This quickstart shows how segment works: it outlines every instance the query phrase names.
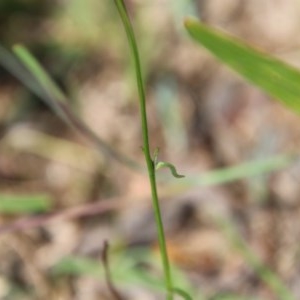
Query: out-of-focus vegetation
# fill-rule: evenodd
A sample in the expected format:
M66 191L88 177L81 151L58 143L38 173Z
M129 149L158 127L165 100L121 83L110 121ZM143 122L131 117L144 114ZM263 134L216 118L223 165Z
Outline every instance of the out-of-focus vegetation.
M166 172L160 175L160 193L169 255L176 271L174 276L179 285L190 291L195 299L297 299L299 274L297 261L299 233L299 164L297 160L300 127L298 117L219 65L205 52L191 42L183 29L182 17L188 13L199 16L207 23L221 26L293 64L298 64L296 33L299 27L296 20L300 13L295 0L269 7L271 1L209 1L126 1L136 32L141 52L149 113L150 133L153 138L153 147L160 146L161 156L175 163L186 176L182 183L171 182ZM109 240L112 282L124 299L164 299L161 289L162 271L156 261L157 251L156 235L149 200L149 188L144 174L130 169L127 164L115 164L114 155L106 156L103 151L95 152L93 135L80 134L61 121L61 117L23 87L2 68L0 86L0 122L1 126L0 163L0 255L5 263L0 266L0 298L9 299L115 299L104 278L103 255L104 241ZM6 56L12 45L22 43L28 48L67 95L67 106L75 122L82 120L109 148L142 164L141 137L133 71L123 31L112 1L2 1L0 5L0 41ZM234 51L240 47L237 41L226 54L219 46L214 53L240 71L244 60ZM298 88L284 77L284 84L272 87L271 95L281 97L276 91L280 90L295 95L289 88ZM261 73L260 84L268 91L270 81ZM281 20L280 31L273 35L274 19ZM217 34L208 38L214 48L220 41ZM25 72L21 79L32 81L35 77ZM43 86L43 77L37 76L36 86ZM249 75L256 79L258 68L254 68ZM294 107L294 99L287 98L290 106ZM250 66L261 65L256 58ZM135 250L144 248L139 255Z

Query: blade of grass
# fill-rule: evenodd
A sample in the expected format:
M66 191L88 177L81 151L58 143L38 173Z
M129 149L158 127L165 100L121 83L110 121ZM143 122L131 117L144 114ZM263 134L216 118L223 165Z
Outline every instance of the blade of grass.
M139 171L144 170L137 163L114 149L105 142L98 136L81 120L74 114L68 103L70 103L65 95L38 62L25 47L19 45L14 47L14 51L22 63L22 64L11 54L2 47L0 45L0 62L7 70L13 74L25 85L33 92L39 96L67 125L79 132L86 138L102 153L108 157L114 159L120 163L125 165L135 170Z
M106 143L101 139L91 130L73 113L68 104L67 98L60 89L33 56L29 52L27 49L21 46L18 46L14 48L15 53L22 62L29 70L33 76L37 79L39 83L45 90L51 102L61 116L69 126L79 131L90 140L107 156L112 158L119 162L128 166L136 170L141 170L140 166L129 158L118 152Z
M278 299L285 300L296 300L296 299L285 285L278 276L260 261L260 260L251 250L245 243L234 226L230 222L223 220L215 220L219 227L224 233L228 239L234 247L236 249L241 253L245 260L253 269L263 282L271 288Z
M124 163L135 169L141 170L142 168L128 158L122 157L122 155L117 153L96 135L79 119L72 112L67 103L63 103L63 107L57 107L55 99L45 91L37 81L36 77L31 74L15 57L0 45L0 63L30 89L42 99L57 113L60 111L60 116L62 116L62 109L68 116L69 120L68 122L64 116L64 120L70 125L80 132L90 141L94 144L99 151L111 154L114 157L119 157L119 160ZM285 158L274 157L260 162L253 162L244 164L234 167L213 171L203 175L192 178L187 178L180 182L184 184L206 185L219 184L266 173L285 167ZM286 162L288 166L288 158ZM53 87L53 84L48 85Z
M49 211L52 205L49 195L44 194L32 195L16 195L4 194L0 194L0 212L6 214L32 213Z
M149 276L146 271L139 270L134 266L133 262L129 261L126 257L122 257L122 259L116 259L112 260L111 265L112 274L111 275L113 280L119 284L132 285L142 285L147 288L161 292L163 290L163 286L160 280L154 277ZM63 259L53 268L52 272L57 275L75 275L82 276L87 275L92 277L104 279L105 275L105 271L103 267L100 263L96 263L95 260L81 257L72 256L68 256Z
M147 289L161 293L165 291L165 287L160 277L156 276L153 274L149 273L148 268L140 267L140 263L147 266L151 269L156 270L160 269L158 264L156 255L147 249L134 249L136 250L124 251L112 251L110 260L111 272L111 279L119 285L136 286L140 286ZM89 276L104 279L105 275L105 271L103 265L92 259L75 256L68 256L64 258L53 267L52 272L57 275L68 275ZM185 274L176 268L174 270L174 282L176 286L178 284L183 285L187 288L190 288L190 284ZM199 300L204 298L194 291L195 299Z
M51 98L53 97L56 101L66 103L68 102L67 99L63 93L37 61L29 52L26 48L21 45L16 45L12 47L14 52L17 56L34 76L37 80L41 86Z
M3 47L0 44L0 62L3 67L18 79L27 87L32 91L38 96L46 102L48 98L45 99L45 94L43 90L33 77L29 71L16 59L14 55L13 55Z
M284 154L260 160L243 163L236 166L228 167L223 169L219 169L207 172L202 175L188 177L181 180L179 184L188 185L195 185L206 186L213 185L222 184L230 182L237 180L249 178L266 174L276 171L281 170L285 168L294 162L300 157L293 155Z
M185 22L185 26L190 35L203 46L224 63L233 69L246 79L256 85L268 94L283 103L295 112L300 113L300 73L297 69L270 55L264 53L248 45L236 38L205 25L192 18L187 18Z
M6 223L0 226L0 235L14 232L18 231L22 231L35 228L46 225L52 222L60 220L67 220L80 218L84 216L86 217L89 216L100 215L104 213L114 211L123 207L119 202L111 199L108 201L102 199L99 201L95 202L78 206L63 210L55 211L49 213L43 214L36 216L32 216L20 217L14 221Z
M282 170L298 160L300 156L293 154L283 154L281 155L277 155L272 157L259 160L242 163L238 165L210 171L207 171L200 175L191 175L184 178L180 180L181 181L173 185L169 180L165 181L164 177L159 177L164 181L168 183L167 190L172 190L172 192L180 192L184 191L188 188L199 186L203 187L207 186L224 184L238 180L249 179L258 176L266 175L276 171Z

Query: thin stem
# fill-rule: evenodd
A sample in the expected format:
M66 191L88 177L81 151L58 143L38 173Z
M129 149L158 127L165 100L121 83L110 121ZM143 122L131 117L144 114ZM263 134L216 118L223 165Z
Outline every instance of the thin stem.
M125 300L114 285L111 274L108 256L109 245L107 241L104 241L104 244L102 252L102 262L103 264L105 277L108 288L115 300Z
M116 5L124 26L127 36L135 65L136 77L139 95L140 112L141 118L143 142L143 149L147 167L151 190L153 206L159 241L160 250L164 272L166 288L167 290L167 300L173 300L173 286L172 281L169 261L167 253L165 235L157 191L155 167L150 151L150 145L148 131L146 104L145 94L138 49L135 38L134 32L125 7L123 0L115 0Z

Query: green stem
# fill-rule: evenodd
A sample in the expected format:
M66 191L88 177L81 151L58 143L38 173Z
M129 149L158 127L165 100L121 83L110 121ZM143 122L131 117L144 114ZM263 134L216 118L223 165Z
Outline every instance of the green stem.
M151 189L152 199L154 212L158 235L160 250L164 271L165 281L167 292L167 300L173 300L173 287L169 261L166 246L166 241L160 207L158 197L156 181L155 165L151 157L148 130L146 103L145 94L142 76L138 49L135 38L134 32L127 13L123 0L115 0L116 5L124 26L127 36L135 65L136 77L139 95L140 112L141 118L143 141L143 149L145 158L147 165L148 173Z

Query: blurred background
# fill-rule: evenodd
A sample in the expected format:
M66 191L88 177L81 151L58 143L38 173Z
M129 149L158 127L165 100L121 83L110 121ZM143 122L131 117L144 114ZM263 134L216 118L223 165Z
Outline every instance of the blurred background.
M300 22L300 2L296 0L175 0L126 0L126 4L134 25L140 51L146 89L152 150L159 145L161 159L175 164L183 179L173 179L167 170L159 173L159 193L167 236L168 251L174 270L174 281L193 295L194 299L227 300L300 299L300 223L300 163L296 160L286 162L284 154L297 153L300 145L300 118L271 99L214 59L211 55L189 38L183 27L184 16L193 15L210 25L221 28L264 50L277 56L296 66L300 66L299 38ZM77 300L115 299L105 280L105 253L109 256L109 268L116 288L123 299L153 300L164 299L162 287L163 280L148 181L144 173L125 163L120 163L102 151L85 135L67 126L54 112L7 71L0 68L0 300L48 299ZM113 2L109 0L0 0L0 44L8 51L15 44L25 45L68 96L71 110L111 148L141 165L143 160L140 120L136 84L125 33ZM105 240L109 243L108 254L105 250Z

